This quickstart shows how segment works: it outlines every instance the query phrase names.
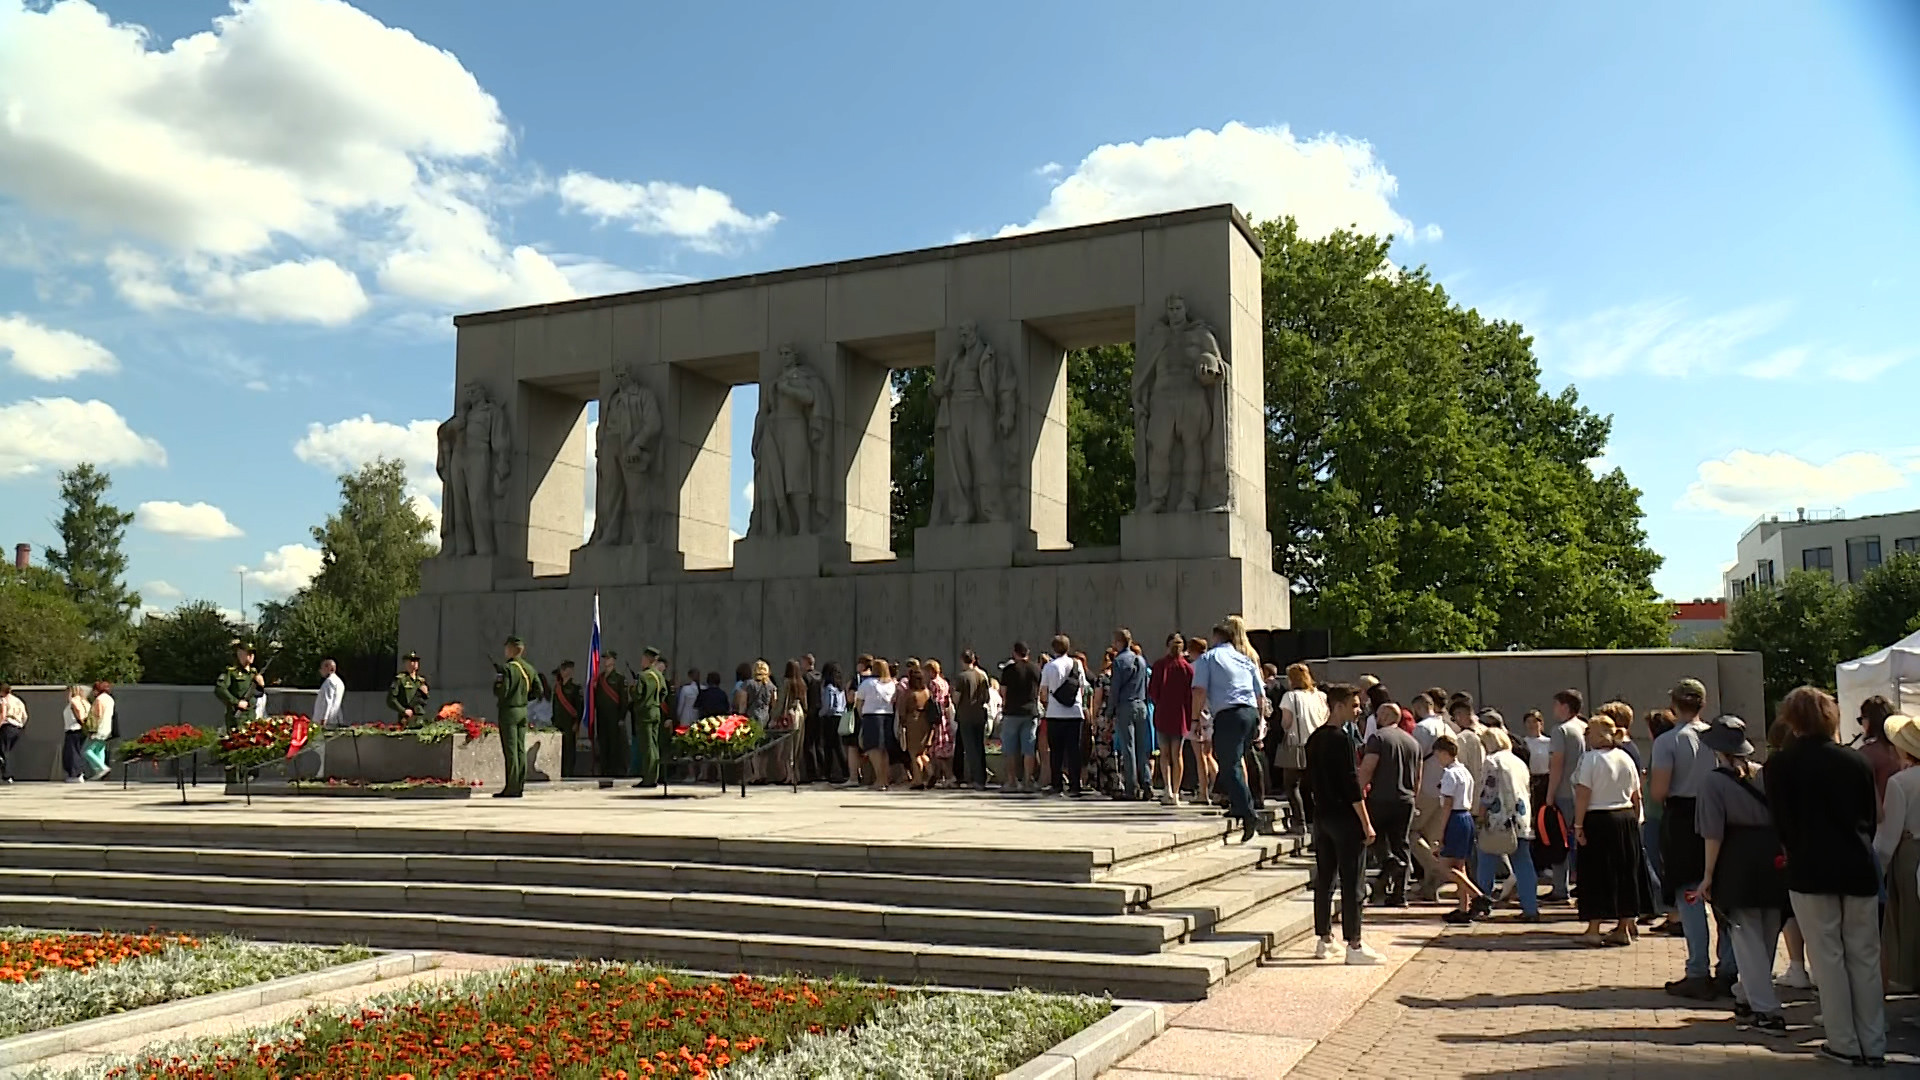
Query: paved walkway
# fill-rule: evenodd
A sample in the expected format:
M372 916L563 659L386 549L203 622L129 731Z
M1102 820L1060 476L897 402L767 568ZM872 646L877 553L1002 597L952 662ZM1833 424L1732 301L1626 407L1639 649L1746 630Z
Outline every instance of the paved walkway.
M1645 938L1629 948L1587 949L1567 943L1578 927L1571 919L1534 927L1508 922L1442 929L1436 907L1406 917L1369 923L1369 941L1389 957L1383 968L1354 968L1311 960L1312 942L1303 943L1173 1016L1167 1032L1102 1076L1107 1080L1201 1080L1205 1078L1404 1078L1507 1077L1699 1080L1702 1068L1742 1080L1802 1074L1820 1066L1811 1049L1821 1040L1811 991L1788 991L1789 1037L1773 1038L1736 1030L1725 1002L1711 1008L1669 997L1661 985L1681 972L1685 946L1678 938ZM1920 1076L1920 1000L1910 995L1890 1002L1892 1069L1882 1075Z

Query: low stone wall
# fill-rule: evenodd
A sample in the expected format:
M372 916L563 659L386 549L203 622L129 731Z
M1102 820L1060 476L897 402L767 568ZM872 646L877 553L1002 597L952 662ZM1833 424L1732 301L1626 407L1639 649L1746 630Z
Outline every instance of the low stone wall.
M504 782L504 760L498 736L492 734L470 742L460 736L429 743L405 735L340 735L325 741L325 775L327 779L358 780L370 783L391 783L418 777L478 783L483 788L499 788ZM527 733L528 782L557 780L561 733L542 730Z

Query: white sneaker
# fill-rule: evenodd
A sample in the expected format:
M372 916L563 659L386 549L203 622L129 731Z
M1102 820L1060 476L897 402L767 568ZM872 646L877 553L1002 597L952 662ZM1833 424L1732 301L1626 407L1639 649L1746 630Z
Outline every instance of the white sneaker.
M1319 939L1316 945L1314 956L1314 960L1326 960L1334 955L1335 947L1333 939L1330 937Z
M1368 946L1363 944L1349 946L1346 951L1346 964L1353 966L1366 966L1377 965L1383 962L1383 957Z
M1780 986L1798 989L1809 989L1812 985L1809 973L1803 965L1790 962L1785 971L1777 981Z
M1170 807L1179 806L1178 795L1163 792L1159 797L1159 801L1161 805Z

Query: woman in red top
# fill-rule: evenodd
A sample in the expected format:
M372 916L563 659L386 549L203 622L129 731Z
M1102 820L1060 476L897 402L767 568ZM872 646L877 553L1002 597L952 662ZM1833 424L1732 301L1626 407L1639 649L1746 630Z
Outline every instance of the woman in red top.
M1183 774L1183 749L1191 718L1191 696L1194 671L1184 654L1184 638L1176 632L1167 638L1168 653L1152 665L1146 693L1153 706L1153 721L1159 749L1160 770L1166 789L1161 800L1164 805L1178 806Z

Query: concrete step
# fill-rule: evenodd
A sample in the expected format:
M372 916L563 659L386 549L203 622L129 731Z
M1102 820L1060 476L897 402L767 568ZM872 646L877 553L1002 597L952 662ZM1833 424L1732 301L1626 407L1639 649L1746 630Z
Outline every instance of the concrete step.
M881 905L718 893L481 884L413 883L359 879L313 880L116 871L27 869L0 867L0 894L195 905L211 902L245 910L304 911L454 912L499 918L696 931L734 931L887 942L1018 948L1041 943L1054 950L1134 955L1157 953L1246 910L1261 899L1256 890L1227 887L1212 892L1192 891L1180 910L1114 915L1070 915Z
M213 850L235 849L357 855L367 853L555 857L559 852L572 859L657 862L1063 883L1090 883L1117 872L1150 865L1181 854L1219 846L1229 829L1222 818L1192 814L1171 816L1158 831L1128 836L1125 847L1031 847L800 838L643 835L536 830L453 830L390 825L361 827L299 824L281 818L271 825L155 821L142 823L139 839L148 845ZM51 844L113 846L127 839L124 827L112 822L39 820L14 823L9 840Z
M1118 915L1143 907L1152 894L1149 887L1122 882L1070 883L673 862L516 856L379 853L348 854L230 848L210 849L140 845L0 843L0 867L266 878L291 881L358 880L402 884L449 883L719 893L824 901L1081 915Z
M0 921L54 929L142 929L153 926L188 932L225 932L281 941L357 941L374 947L442 950L537 957L593 957L647 960L707 971L793 972L821 976L849 973L896 982L1001 989L1017 986L1158 1000L1185 1001L1205 998L1208 988L1251 960L1239 955L1254 944L1235 949L1212 943L1196 943L1160 953L1135 955L837 939L772 933L644 928L440 912L348 911L325 909L277 910L225 904L119 900L66 896L0 894Z

